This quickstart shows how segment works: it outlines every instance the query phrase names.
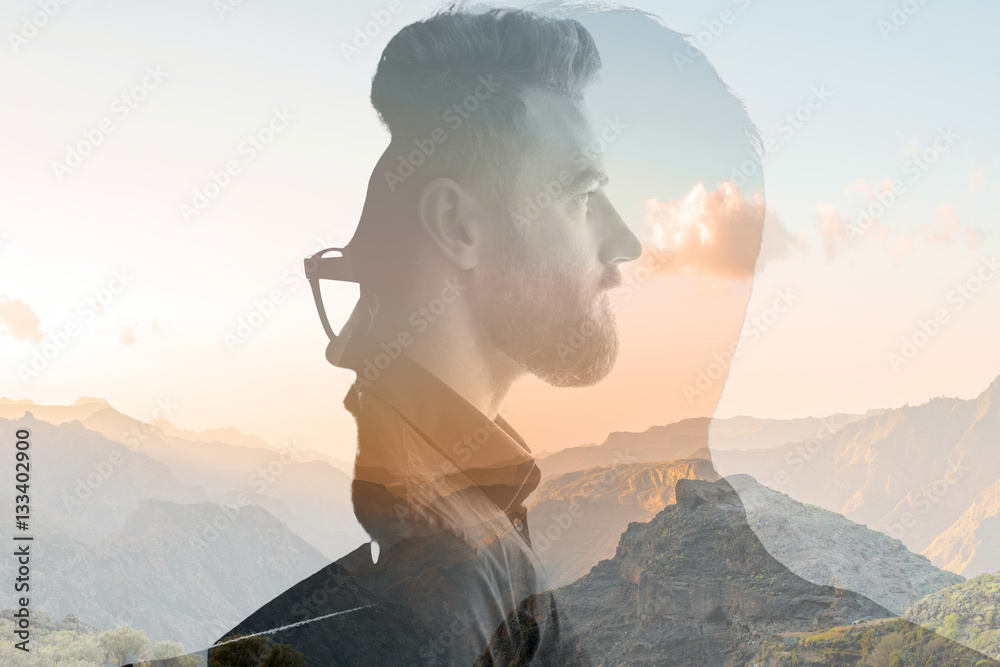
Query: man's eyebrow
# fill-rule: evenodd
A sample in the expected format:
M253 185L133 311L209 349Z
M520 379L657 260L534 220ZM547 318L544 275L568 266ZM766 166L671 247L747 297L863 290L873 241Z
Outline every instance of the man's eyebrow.
M603 187L609 182L609 178L605 172L595 167L587 167L574 173L571 177L568 187L573 188L577 188L585 185L594 184L594 189Z

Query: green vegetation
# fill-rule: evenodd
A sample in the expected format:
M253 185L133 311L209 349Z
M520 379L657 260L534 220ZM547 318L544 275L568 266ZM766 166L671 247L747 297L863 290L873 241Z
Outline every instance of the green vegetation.
M123 626L103 632L67 617L62 623L56 623L42 611L32 613L30 649L27 653L14 647L21 639L14 634L15 625L11 618L0 618L0 665L21 665L28 667L116 667L134 660L176 658L163 663L163 667L199 667L204 665L204 661L195 656L184 656L183 644L168 641L151 643L144 632Z
M145 632L122 626L103 632L72 617L56 623L43 611L32 612L30 651L26 653L16 648L15 644L21 640L14 633L16 628L11 616L12 610L8 610L0 620L0 666L13 665L28 667L119 667L124 664L134 663L139 667L155 665L159 667L205 667L205 660L197 655L186 655L182 643L167 641L151 643ZM210 652L209 666L214 667L306 667L304 656L289 645L276 643L265 637L248 637L243 640L227 644Z
M929 595L914 603L907 613L907 619L953 640L966 644L995 659L1000 661L1000 574L985 574Z
M1000 663L990 660L962 645L901 619L869 621L861 625L832 628L816 633L789 633L773 636L763 642L757 655L746 663L748 667L784 667L813 665L881 667L996 667Z

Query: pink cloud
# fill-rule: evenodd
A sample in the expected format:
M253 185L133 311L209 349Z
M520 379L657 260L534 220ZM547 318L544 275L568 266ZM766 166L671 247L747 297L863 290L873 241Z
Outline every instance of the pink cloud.
M820 202L818 208L816 219L824 249L828 257L833 258L842 246L847 247L850 243L848 232L851 222L847 216L842 216L835 206Z
M125 345L133 345L136 341L136 336L134 330L130 327L125 325L121 325L119 333L119 341Z
M745 279L753 276L762 241L765 213L765 206L758 195L748 202L732 183L726 182L710 193L700 182L681 200L663 202L653 199L645 201L646 221L649 233L648 251L655 254L658 260L656 270L668 274L695 273L709 274L727 278Z
M847 190L855 190L862 193L870 200L874 200L879 192L892 191L893 183L893 179L888 177L878 182L872 181L871 185L863 179L859 179L849 186Z
M964 224L953 206L943 205L933 212L933 223L914 225L908 216L900 225L890 225L868 212L871 208L859 207L856 219L848 214L842 215L835 206L820 202L818 206L816 221L824 248L828 257L835 257L842 248L847 248L864 239L882 242L895 262L900 263L914 253L918 240L930 244L951 245L962 242L970 249L977 250L984 237L983 232ZM892 187L891 179L886 179L879 183L872 182L873 188L861 180L856 181L847 189L862 192L873 201L880 195L890 191Z
M40 329L40 321L36 313L22 300L18 298L13 299L4 294L0 299L0 323L7 334L11 336L16 340L30 340L35 343L41 342L43 335Z
M952 206L947 205L941 207L935 212L934 219L934 224L926 229L924 236L926 242L932 244L950 244L954 242L960 231L962 226L962 222Z

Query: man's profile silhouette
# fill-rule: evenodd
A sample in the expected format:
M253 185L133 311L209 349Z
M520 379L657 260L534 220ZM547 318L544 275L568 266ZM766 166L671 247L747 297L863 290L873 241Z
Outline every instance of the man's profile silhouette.
M371 175L364 211L355 237L338 258L313 257L306 264L315 279L338 276L335 264L350 266L348 279L359 281L362 294L354 316L339 338L333 334L318 298L323 323L338 349L329 360L359 373L344 402L359 424L353 495L356 517L374 541L338 561L356 583L382 600L406 609L420 637L419 656L399 656L399 661L455 664L582 660L564 640L554 601L543 592L523 502L539 483L539 473L526 443L497 412L514 380L529 373L555 386L586 386L601 380L613 367L619 343L607 292L622 282L618 265L638 258L642 248L603 190L608 180L601 154L590 149L596 137L582 97L600 69L600 57L589 33L577 22L512 9L479 13L449 11L403 28L386 46L372 84L372 101L392 140ZM522 203L540 199L545 205L525 216ZM292 643L309 656L313 649Z

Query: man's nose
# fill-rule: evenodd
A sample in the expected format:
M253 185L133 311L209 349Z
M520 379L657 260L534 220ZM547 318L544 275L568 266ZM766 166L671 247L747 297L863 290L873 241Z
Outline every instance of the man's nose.
M615 265L637 259L642 254L642 247L640 241L624 221L608 198L605 193L600 193L597 198L598 213L601 221L602 242L599 258L602 263L608 265Z

